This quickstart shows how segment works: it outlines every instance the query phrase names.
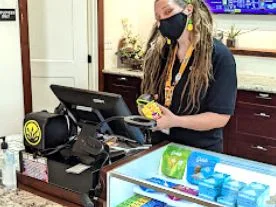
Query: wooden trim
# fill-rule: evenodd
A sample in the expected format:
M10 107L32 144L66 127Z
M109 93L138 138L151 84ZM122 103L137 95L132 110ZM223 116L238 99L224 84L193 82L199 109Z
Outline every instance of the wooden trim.
M276 50L261 49L257 49L241 48L230 48L230 50L231 50L233 54L238 55L250 56L265 57L276 58Z
M19 17L20 23L19 21L20 29L20 34L21 52L22 72L24 100L24 110L25 114L32 112L32 102L31 81L31 72L30 59L29 42L28 21L28 17L27 0L18 0L19 10Z
M98 0L98 58L99 72L98 70L99 76L98 75L99 81L99 90L102 91L104 90L104 83L103 72L102 72L104 68L104 0Z

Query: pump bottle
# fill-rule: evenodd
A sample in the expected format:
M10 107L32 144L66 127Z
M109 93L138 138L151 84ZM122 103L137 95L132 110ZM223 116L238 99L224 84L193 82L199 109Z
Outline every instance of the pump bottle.
M3 140L1 144L1 149L3 157L2 162L3 167L2 168L2 183L6 189L16 189L16 165L14 153L13 153L8 149L8 145L6 141L5 142L5 137L1 137L0 139L2 139Z

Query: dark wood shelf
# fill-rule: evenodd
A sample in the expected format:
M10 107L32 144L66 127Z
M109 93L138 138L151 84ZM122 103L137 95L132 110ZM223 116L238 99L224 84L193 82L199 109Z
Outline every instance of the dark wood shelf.
M264 49L258 49L242 48L230 48L230 50L231 50L233 54L238 55L250 56L265 57L276 58L276 50Z

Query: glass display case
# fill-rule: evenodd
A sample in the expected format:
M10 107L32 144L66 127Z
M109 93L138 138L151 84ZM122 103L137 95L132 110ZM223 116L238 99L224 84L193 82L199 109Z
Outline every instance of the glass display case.
M111 207L142 206L175 206L188 207L205 206L216 207L220 206L255 207L276 207L276 166L261 163L230 156L171 143L150 152L145 155L118 167L108 172L107 177L107 206ZM164 154L172 147L185 151L183 153L170 151L170 156ZM175 176L181 168L180 165L184 166L182 176ZM173 163L164 164L166 160ZM186 153L186 158L182 156ZM178 159L181 155L183 159ZM179 164L177 168L174 167Z

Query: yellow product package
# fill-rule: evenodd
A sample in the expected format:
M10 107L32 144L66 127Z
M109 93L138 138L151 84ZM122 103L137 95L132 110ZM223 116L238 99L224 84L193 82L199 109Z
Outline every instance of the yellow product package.
M151 119L155 119L155 120L159 118L160 118L161 114L161 111L158 105L155 101L152 101L148 103L142 107L142 112L145 117Z
M144 116L149 119L155 119L153 120L159 119L162 113L160 107L159 107L157 102L154 99L152 95L148 94L143 94L137 99L136 103L137 101L138 109L139 107L143 115Z

